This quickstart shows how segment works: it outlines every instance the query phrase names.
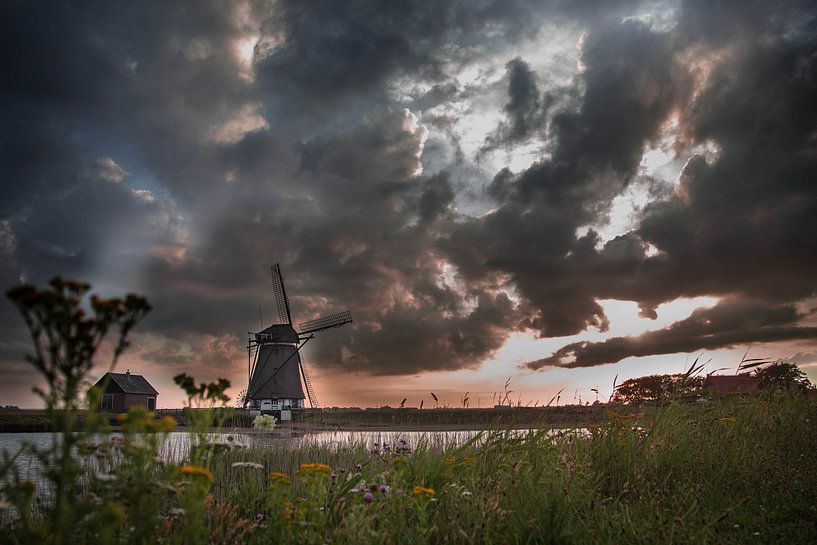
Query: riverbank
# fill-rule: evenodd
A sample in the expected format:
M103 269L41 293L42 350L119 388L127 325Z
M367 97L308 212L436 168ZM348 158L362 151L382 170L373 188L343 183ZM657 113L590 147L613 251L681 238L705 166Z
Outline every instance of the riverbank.
M369 409L347 408L307 409L293 413L293 420L279 423L279 427L301 432L328 431L437 431L493 429L572 428L596 425L604 421L609 410L621 410L621 406L597 403L593 405L572 405L553 407L502 407L489 409L455 408L407 409L391 408L373 408ZM0 433L52 432L52 421L43 410L24 409L0 411ZM246 432L251 430L254 417L250 412L235 409L231 411L222 428L239 430ZM187 409L159 409L158 414L172 417L180 430L186 428L188 417ZM116 415L110 415L109 422L114 430L118 429ZM639 414L652 409L643 408L635 412ZM78 418L82 421L84 415L79 413Z

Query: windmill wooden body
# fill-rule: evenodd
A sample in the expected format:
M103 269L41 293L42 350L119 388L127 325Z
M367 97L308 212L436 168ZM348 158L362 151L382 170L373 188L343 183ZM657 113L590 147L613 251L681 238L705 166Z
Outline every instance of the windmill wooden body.
M247 408L264 413L278 413L282 420L288 419L291 410L304 409L307 396L311 407L318 408L318 402L300 352L302 348L317 332L351 323L351 313L346 311L299 324L298 330L292 325L291 312L280 267L277 263L271 269L278 321L256 333L251 333L248 342L248 367L249 383L244 403Z

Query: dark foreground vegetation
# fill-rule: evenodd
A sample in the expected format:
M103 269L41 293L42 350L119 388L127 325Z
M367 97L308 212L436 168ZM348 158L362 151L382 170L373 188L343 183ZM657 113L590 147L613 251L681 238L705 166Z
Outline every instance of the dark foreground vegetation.
M461 445L422 441L418 444L314 446L296 449L240 446L236 440L211 440L209 425L227 419L225 381L198 385L184 374L176 378L195 410L188 413L190 448L158 457L162 443L177 421L136 409L118 419L122 434L110 435L108 417L87 409L98 405L98 391L81 396L94 351L109 328L119 332L114 358L126 348L126 334L148 307L142 299L93 300L94 318L77 312L86 285L54 281L50 291L21 288L10 293L32 331L36 351L30 360L48 381L48 390L41 393L54 428L60 430L51 446L4 454L0 466L0 544L54 544L389 543L662 543L813 543L817 537L817 452L813 433L817 419L817 397L791 390L769 389L754 397L722 397L703 403L686 403L667 395L637 418L626 408L606 411L603 420L584 430L488 431ZM18 461L32 456L43 470L35 483Z

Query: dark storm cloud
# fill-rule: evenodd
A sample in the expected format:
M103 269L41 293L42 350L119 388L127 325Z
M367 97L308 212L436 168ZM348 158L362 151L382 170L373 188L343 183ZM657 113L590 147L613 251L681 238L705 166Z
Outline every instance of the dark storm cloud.
M710 145L715 151L693 155L683 169L676 191L647 205L636 231L627 236L637 243L649 243L659 250L658 256L639 256L638 246L618 271L603 260L593 259L593 269L607 284L590 288L597 297L639 301L644 315L654 315L656 305L680 296L717 295L729 297L727 308L749 307L759 301L779 310L816 293L817 246L811 234L817 227L817 189L813 183L817 169L813 140L817 124L817 70L817 40L813 13L803 21L792 16L802 11L783 11L780 6L750 5L747 14L732 15L708 3L690 3L681 14L677 40L693 48L698 58L696 91L680 112L681 146ZM795 314L787 324L712 327L711 336L688 331L687 326L697 324L695 315L687 321L634 338L615 338L602 343L580 343L567 346L531 366L556 365L565 358L575 366L609 363L630 356L716 348L741 343L814 338L814 328L798 326ZM704 19L723 20L724 25L714 25Z
M536 75L524 60L518 57L506 63L506 70L508 81L508 101L503 108L507 119L499 125L494 134L488 136L483 150L487 151L501 146L510 147L515 144L528 140L534 133L544 131L544 117L548 104L543 104L543 100L538 87ZM549 95L544 98L550 100Z
M395 76L406 76L434 82L445 79L448 64L466 62L484 53L495 42L515 42L535 35L550 2L531 0L469 2L457 1L438 3L415 0L404 2L335 2L331 0L280 1L263 28L269 34L271 51L264 52L256 68L263 86L280 94L296 96L302 109L333 107L336 99L371 100L385 93L384 81ZM483 33L486 28L492 29L490 36Z
M741 300L723 300L713 308L695 310L690 317L675 323L663 329L652 331L633 337L614 337L601 342L579 342L570 344L556 351L552 356L525 364L528 368L537 369L547 366L584 367L618 362L626 357L691 352L758 342L769 342L817 338L817 327L803 327L795 324L802 317L791 304L775 306L760 302Z
M670 35L654 32L638 22L631 21L611 26L606 24L585 39L582 60L586 67L578 82L585 89L578 106L554 112L551 121L552 158L536 164L516 177L501 171L487 190L502 202L496 211L481 218L458 223L442 245L466 277L479 278L487 271L507 273L528 303L532 314L527 324L545 336L576 334L591 325L606 330L607 320L592 288L596 272L587 266L605 267L595 247L597 236L591 231L587 236L576 238L576 227L603 219L611 202L634 178L644 145L657 137L662 122L687 96L690 77L676 58ZM606 247L602 254L612 253L610 267L620 267L621 256ZM643 257L643 246L635 241L629 252L635 251L635 264Z
M154 303L140 356L156 362L216 367L228 365L247 330L256 328L258 304L271 316L269 263L282 262L297 321L350 307L357 321L307 350L314 362L388 374L475 367L501 346L511 332L529 328L544 336L566 335L609 324L598 299L637 300L646 316L677 296L726 295L730 305L781 310L814 293L815 165L815 39L813 11L804 5L754 2L743 11L710 2L686 2L667 31L651 25L636 2L485 2L258 2L230 5L218 2L100 3L97 7L27 3L4 6L0 26L3 59L0 149L0 274L7 285L22 276L40 284L56 272L89 279L109 290L142 289ZM470 181L454 165L419 162L424 156L447 157L439 138L429 141L423 124L448 132L452 163L465 163L453 109L433 109L476 98L485 90L457 83L458 71L484 63L507 64L506 96L495 107L505 120L493 143L509 151L534 137L543 140L544 155L524 172L503 171ZM690 156L708 144L716 153L692 155L677 187L654 191L636 229L604 242L593 228L606 221L612 201L633 183L662 188L639 171L644 147L663 137L662 127L676 115L679 152ZM582 31L580 73L554 91L530 46L548 24ZM591 362L627 353L633 344L655 351L701 343L681 325L652 340L628 341L602 358L591 345L561 352ZM746 325L742 340L809 337L796 315L787 323ZM0 307L2 360L19 347L20 329L8 307ZM480 216L462 214L456 204L486 185ZM738 326L723 326L713 338L734 344ZM404 100L405 81L419 90Z

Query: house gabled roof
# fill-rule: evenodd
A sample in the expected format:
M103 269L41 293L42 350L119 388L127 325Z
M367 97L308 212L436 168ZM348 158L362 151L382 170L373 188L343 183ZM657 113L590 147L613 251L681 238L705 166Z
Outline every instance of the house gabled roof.
M95 387L101 387L106 378L110 376L109 388L112 384L126 394L158 395L158 393L142 375L128 373L107 373L96 383Z

